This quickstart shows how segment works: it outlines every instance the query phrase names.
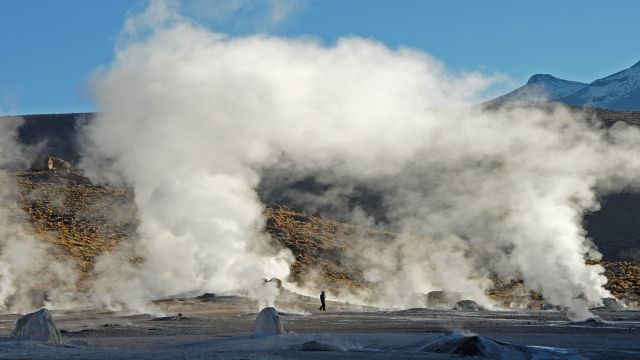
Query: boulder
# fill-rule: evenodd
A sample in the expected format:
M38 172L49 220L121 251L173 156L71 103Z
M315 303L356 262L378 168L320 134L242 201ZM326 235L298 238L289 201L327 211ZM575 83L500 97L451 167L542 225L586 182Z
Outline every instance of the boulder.
M29 340L46 342L52 344L61 344L61 336L60 332L56 326L51 315L47 310L43 308L35 312L20 317L17 321L15 327L11 333L10 337L17 340Z
M54 157L48 157L47 162L47 167L49 171L55 174L63 175L68 175L71 171L72 167L70 163L62 159Z
M609 310L623 310L625 307L618 299L611 297L607 298L602 299L604 307Z
M478 305L475 301L471 300L460 300L454 305L453 310L468 311L477 311L482 309L482 307Z
M47 168L50 174L53 179L59 178L63 178L75 184L79 185L83 184L86 185L90 185L92 184L91 180L84 176L83 171L74 169L70 163L62 159L54 157L47 157Z
M256 319L256 323L255 336L263 336L282 335L285 333L282 324L281 324L279 315L275 308L271 307L266 307L259 313Z

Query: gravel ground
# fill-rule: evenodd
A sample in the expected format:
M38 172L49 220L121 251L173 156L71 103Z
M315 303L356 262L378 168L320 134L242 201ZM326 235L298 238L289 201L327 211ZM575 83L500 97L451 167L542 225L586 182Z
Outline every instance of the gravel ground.
M200 301L196 299L178 299L161 301L155 305L167 316L183 313L184 318L177 320L163 320L148 314L129 315L94 311L53 311L53 316L62 333L63 345L52 346L30 342L11 341L8 336L19 315L0 315L0 358L59 359L125 359L132 358L155 359L207 359L211 358L232 359L272 359L299 358L376 359L449 358L446 354L425 353L417 350L438 337L452 332L473 333L504 342L528 346L535 352L543 347L552 352L541 358L574 359L586 358L599 359L640 359L640 311L598 311L594 313L604 321L576 323L569 321L562 311L483 311L471 312L413 309L400 311L382 310L328 302L328 312L318 312L314 299L299 296L276 303L288 335L256 339L252 334L258 309L256 303L245 298L229 296L218 296L212 301ZM313 340L329 345L332 351L303 351L291 349Z

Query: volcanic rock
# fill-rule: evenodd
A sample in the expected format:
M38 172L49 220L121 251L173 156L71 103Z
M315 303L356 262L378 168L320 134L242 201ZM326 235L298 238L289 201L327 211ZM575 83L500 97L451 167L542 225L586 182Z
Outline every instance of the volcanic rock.
M610 310L622 310L625 308L624 304L623 304L615 298L611 297L607 298L603 298L603 306Z
M475 335L467 336L457 333L454 333L440 337L420 350L424 352L431 352L463 357L473 357L503 360L527 360L532 358L532 354L526 346L505 343L482 336Z
M584 326L591 327L597 327L602 326L607 324L600 318L595 316L582 321L574 321L569 323L572 325Z
M259 313L256 319L256 325L255 336L261 336L284 335L284 330L282 324L281 324L279 315L275 308L271 307L266 307Z
M291 347L290 350L303 351L337 351L338 349L326 344L313 340L300 345L296 345Z
M478 305L475 301L471 300L460 300L454 305L453 310L468 311L477 311L482 309L482 307Z
M48 157L47 164L48 170L55 174L66 175L70 173L72 168L71 164L65 160L59 158L53 157Z
M10 337L17 340L28 340L39 341L54 344L61 344L61 336L60 332L56 326L50 313L44 308L21 317L17 321L15 327L11 333Z
M216 301L216 294L214 293L205 293L201 295L196 297L197 300L204 302L209 302Z

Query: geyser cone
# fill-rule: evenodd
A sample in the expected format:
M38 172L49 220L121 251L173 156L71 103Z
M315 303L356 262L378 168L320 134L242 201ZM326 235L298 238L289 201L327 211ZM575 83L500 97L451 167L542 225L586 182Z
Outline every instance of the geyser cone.
M527 360L532 358L532 352L525 346L516 345L500 342L483 336L475 335L466 336L456 333L442 337L421 349L421 351L439 353L463 357L475 357L502 360Z
M45 308L23 316L18 319L14 328L11 333L11 338L18 340L27 340L40 341L58 345L61 341L61 335L51 315Z
M284 335L284 330L282 324L281 324L279 315L276 309L272 307L263 308L256 318L255 325L256 326L255 331L255 336L261 336Z

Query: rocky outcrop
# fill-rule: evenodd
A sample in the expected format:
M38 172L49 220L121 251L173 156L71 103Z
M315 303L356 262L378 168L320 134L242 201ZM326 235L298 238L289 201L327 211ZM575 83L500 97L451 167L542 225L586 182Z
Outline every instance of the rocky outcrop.
M17 340L28 340L44 342L52 344L61 344L61 335L51 315L47 310L43 308L35 312L20 317L17 321L15 327L11 333L10 338Z
M62 159L54 157L48 157L47 162L47 167L50 172L64 176L70 173L72 168L70 163Z

